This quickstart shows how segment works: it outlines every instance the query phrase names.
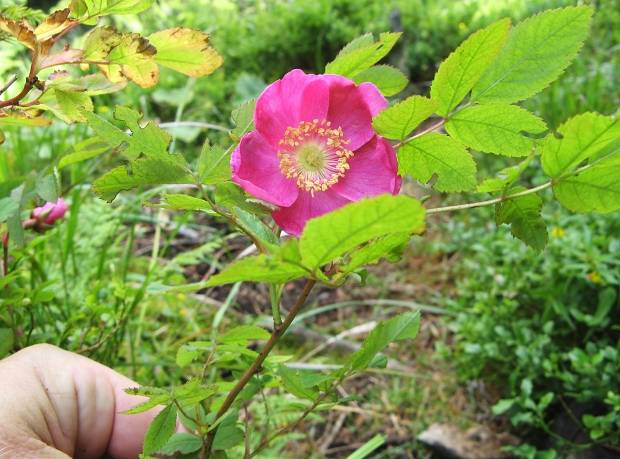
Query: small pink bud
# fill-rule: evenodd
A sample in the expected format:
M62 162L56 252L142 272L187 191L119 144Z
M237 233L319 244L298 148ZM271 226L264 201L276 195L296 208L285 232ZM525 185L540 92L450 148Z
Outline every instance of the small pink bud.
M65 215L68 209L66 202L60 197L56 203L48 202L43 206L33 209L31 216L47 225L52 225L58 220L62 219Z

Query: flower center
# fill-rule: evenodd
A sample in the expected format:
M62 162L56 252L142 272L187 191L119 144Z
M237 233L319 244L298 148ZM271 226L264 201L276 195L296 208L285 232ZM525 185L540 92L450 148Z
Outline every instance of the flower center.
M289 179L295 179L298 187L311 193L326 190L338 182L339 178L344 177L345 173L349 168L348 160L353 156L353 152L345 148L349 141L344 138L344 134L341 127L333 129L329 121L316 119L312 121L302 121L296 128L288 127L279 143L281 149L278 152L281 172Z

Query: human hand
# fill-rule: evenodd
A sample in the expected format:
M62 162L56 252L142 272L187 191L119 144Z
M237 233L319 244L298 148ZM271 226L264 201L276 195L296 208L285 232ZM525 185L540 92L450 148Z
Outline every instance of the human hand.
M82 459L99 458L106 454L115 459L136 459L142 449L144 435L156 411L151 411L137 415L127 416L119 414L144 400L140 397L127 395L123 389L138 386L135 382L96 362L50 345L36 345L23 350L0 362L0 458L23 459L65 459L69 457Z

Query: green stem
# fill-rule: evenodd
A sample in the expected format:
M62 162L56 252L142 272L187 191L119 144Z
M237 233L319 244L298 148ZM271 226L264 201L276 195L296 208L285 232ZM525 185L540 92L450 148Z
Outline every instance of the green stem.
M281 289L281 285L270 284L270 295L272 311L272 314L274 322L274 328L276 328L282 324L282 321L280 307Z

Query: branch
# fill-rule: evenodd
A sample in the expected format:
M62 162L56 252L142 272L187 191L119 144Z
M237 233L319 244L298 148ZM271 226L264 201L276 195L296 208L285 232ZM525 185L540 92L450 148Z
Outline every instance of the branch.
M424 129L416 133L410 137L395 144L393 148L397 149L409 142L415 139L440 128L445 124L446 120L442 118L436 122Z
M312 289L317 282L312 279L308 279L303 290L281 326L274 328L270 338L261 352L250 366L245 372L234 387L229 393L215 416L214 423L224 415L225 415L243 389L250 381L254 375L260 371L262 365L279 340L284 334L304 305ZM201 458L208 458L210 453L217 430L217 426L208 434L201 452Z
M486 206L495 204L519 197L531 194L536 193L552 186L554 182L550 180L539 186L516 193L502 196L497 198L481 201L457 205L443 207L431 208L426 210L426 214L430 214L455 211Z
M9 80L0 90L0 95L7 91L17 79L18 78L17 74L14 74Z
M32 59L29 74L22 90L19 94L11 98L4 101L0 101L0 108L18 105L21 100L31 91L38 81L37 77L36 77L38 61L38 52L39 54L38 47L32 51Z

